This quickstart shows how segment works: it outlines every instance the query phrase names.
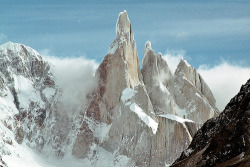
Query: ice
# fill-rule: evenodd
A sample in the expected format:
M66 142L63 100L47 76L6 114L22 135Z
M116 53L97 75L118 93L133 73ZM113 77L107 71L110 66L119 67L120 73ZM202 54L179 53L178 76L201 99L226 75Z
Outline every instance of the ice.
M184 119L178 116L171 114L163 114L158 116L166 118L182 123L187 122L193 122L193 121L188 119Z
M117 35L122 33L123 30L123 33L127 33L130 32L130 27L123 27L125 26L121 27L120 28L119 21L123 22L126 21L130 22L128 16L127 17L127 12L125 9L124 11L119 13L119 15L116 26L116 33ZM125 17L126 18L123 17L124 15ZM125 20L122 20L123 19Z
M8 88L7 93L5 97L0 97L0 112L1 112L0 116L0 120L4 120L7 116L14 116L12 115L16 114L20 112L16 109L16 107L14 103L14 99L10 91L9 90Z
M45 96L48 100L54 95L56 90L54 88L50 88L46 87L43 91L43 92Z
M196 96L202 99L202 97L198 94L200 93L195 93Z
M112 124L107 125L106 123L96 123L92 120L87 117L85 117L86 122L87 120L88 126L91 130L96 138L98 138L101 143L102 141L103 143L104 139L108 138L108 133L110 129Z
M185 117L186 119L187 115L188 115L186 110L184 109L182 109L177 106L176 105L177 114L179 117L183 117L184 118Z
M159 85L162 92L167 93L165 94L170 95L170 93L167 89L162 83L162 82L159 81Z
M145 46L146 49L152 49L151 44L151 42L150 41L146 41Z
M14 154L9 155L5 155L4 154L3 159L8 165L8 167L60 167L66 167L71 166L78 167L82 167L84 166L82 165L87 163L83 160L74 158L75 157L69 156L62 158L64 159L59 159L51 157L45 157L41 156L34 152L29 148L23 144L21 145L17 145L17 149L19 156L17 156Z
M108 52L108 54L114 54L118 47L118 41L114 41L114 43L112 43Z
M136 90L129 88L127 88L123 90L121 98L123 102L125 102L130 99L134 96L136 96L134 95L138 92Z
M121 100L122 98L122 100L125 104L126 105L130 105L130 110L136 113L141 120L148 126L151 128L153 133L155 134L157 130L158 126L158 123L156 122L141 109L136 103L132 102L128 102L130 99L134 97L137 92L136 90L129 88L127 88L123 90Z
M186 66L191 67L191 66L185 59L184 62L186 65Z
M13 73L14 79L14 86L17 91L18 99L20 103L20 107L27 109L28 109L30 102L31 101L32 101L36 102L40 104L40 106L44 106L44 102L41 99L39 92L35 92L37 91L34 89L32 81L26 78L21 75L14 75Z
M151 128L153 133L156 134L158 126L158 123L155 121L142 110L136 103L132 103L130 106L130 110L136 113L141 120L148 126Z
M6 56L9 49L10 50L15 52L14 54L16 55L20 54L21 51L23 51L23 46L29 53L29 54L33 55L29 57L31 58L33 56L37 58L39 60L41 60L41 57L40 57L38 52L30 47L17 43L13 43L9 41L9 42L6 43L2 45L0 45L0 49Z

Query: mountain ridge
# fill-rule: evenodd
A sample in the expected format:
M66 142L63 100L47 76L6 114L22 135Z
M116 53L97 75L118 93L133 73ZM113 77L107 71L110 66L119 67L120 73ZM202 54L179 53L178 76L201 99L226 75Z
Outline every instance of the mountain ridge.
M6 49L0 46L0 56L1 60L0 71L3 77L0 78L0 92L2 103L8 102L12 107L6 107L6 117L1 119L1 127L5 132L7 127L12 126L7 132L14 135L11 139L15 144L11 146L15 151L15 146L22 143L45 155L63 158L68 155L72 155L77 158L86 160L93 166L99 164L101 159L108 155L109 166L117 166L122 164L126 166L162 166L173 162L190 143L195 131L208 119L216 115L215 101L209 88L193 68L180 63L180 69L188 69L177 73L179 75L172 74L166 62L160 54L155 55L150 42L146 42L142 68L140 68L138 55L131 25L126 11L119 14L116 26L116 37L110 47L109 51L96 71L95 77L98 85L88 93L88 106L81 108L77 115L71 116L62 111L60 98L62 98L62 94L49 64L45 61L36 58L40 58L40 54L27 48L23 45L10 43L6 45L13 45L20 49L15 50L13 46ZM35 97L40 98L41 106L32 99L28 98L24 101L20 101L23 92L18 89L23 85L24 81L28 84ZM7 85L13 85L15 79L6 79L6 75L12 78L19 74L21 78L16 87ZM11 89L8 94L8 100L4 95L4 89ZM24 86L23 91L26 95L30 92ZM26 107L26 111L22 109L19 105ZM8 62L13 57L15 61ZM185 80L184 74L190 81ZM9 151L10 155L16 153ZM30 57L30 61L24 57Z

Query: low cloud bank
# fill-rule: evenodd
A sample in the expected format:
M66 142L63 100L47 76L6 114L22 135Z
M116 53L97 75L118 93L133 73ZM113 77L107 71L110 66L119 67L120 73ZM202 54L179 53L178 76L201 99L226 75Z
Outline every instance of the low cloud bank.
M212 91L215 97L218 109L221 111L224 110L225 106L229 103L230 99L234 97L239 91L242 85L246 83L246 82L250 77L250 68L248 67L242 67L238 65L231 64L227 62L224 62L211 68L209 68L205 65L201 65L198 69L198 71L204 79Z
M98 65L94 60L90 60L82 57L74 58L61 58L50 56L49 57L48 52L42 52L44 59L48 61L52 66L55 79L59 87L62 91L62 95L60 100L62 104L61 103L60 110L67 112L78 112L82 109L87 105L87 95L97 86L97 82L94 76Z

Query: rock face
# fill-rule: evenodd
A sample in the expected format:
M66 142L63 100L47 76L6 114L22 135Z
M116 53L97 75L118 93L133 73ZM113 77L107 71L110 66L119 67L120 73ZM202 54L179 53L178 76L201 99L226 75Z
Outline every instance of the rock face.
M213 95L211 91L208 86L198 72L190 65L185 60L181 60L175 72L175 81L178 86L179 84L179 90L180 91L176 93L175 100L177 104L181 109L185 108L187 112L186 116L190 119L195 121L197 124L202 125L207 119L218 115L218 111L215 105L215 100ZM178 90L178 89L174 89L174 90ZM181 96L180 94L181 91Z
M0 151L0 155L19 154L15 150L18 146L18 144L25 144L37 151L46 155L52 155L63 156L65 151L66 150L61 150L63 143L69 140L66 136L68 136L67 130L69 126L68 118L63 116L62 114L57 111L58 99L60 95L59 89L56 84L54 79L50 65L45 61L42 58L37 51L27 46L9 42L3 45L0 45L0 107L1 111L0 124L0 143L1 147Z
M119 162L123 166L163 166L172 162L188 147L197 128L208 119L214 117L216 111L215 100L209 88L196 70L183 60L179 64L175 74L171 73L167 63L158 52L156 56L149 42L146 42L144 55L141 70L139 63L137 51L131 24L126 11L120 13L117 21L116 30L117 37L111 45L108 53L102 61L95 74L97 86L88 96L88 106L81 111L76 117L71 117L60 108L60 100L61 94L55 80L49 64L43 60L36 51L24 45L9 43L0 46L0 104L4 109L0 124L2 139L0 143L16 146L23 143L43 154L63 157L70 154L77 158L88 160L92 166L98 166L98 161L102 159L108 159L108 166L118 166ZM8 145L0 149L4 155L11 153ZM8 138L8 134L14 134L13 137Z
M202 127L195 135L192 142L186 151L184 151L180 157L176 161L172 167L183 166L222 166L250 166L250 103L250 80L248 80L246 84L242 86L240 92L233 98L231 100L222 113L218 117L208 120Z
M29 47L22 45L9 42L0 46L0 61L1 99L1 106L4 118L0 119L4 122L5 127L14 132L16 141L20 144L25 140L30 146L41 150L44 145L44 132L47 125L46 120L50 117L51 111L57 90L48 63L44 62L38 52Z
M157 114L176 114L175 103L170 93L167 89L165 85L167 85L173 87L174 83L173 77L171 73L165 60L163 60L160 53L156 56L154 52L151 47L151 44L148 40L145 45L145 49L141 72L142 70L143 80L146 86L147 92L154 107L154 112Z

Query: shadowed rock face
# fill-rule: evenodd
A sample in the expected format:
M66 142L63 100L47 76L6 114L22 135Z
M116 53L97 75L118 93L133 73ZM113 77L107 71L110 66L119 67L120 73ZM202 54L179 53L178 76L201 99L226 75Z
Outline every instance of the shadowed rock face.
M250 80L248 80L246 84L242 86L240 92L233 98L231 100L222 113L218 117L208 120L198 131L195 135L192 142L186 151L184 151L180 157L176 161L172 167L183 166L222 166L249 166L250 164L250 101Z

